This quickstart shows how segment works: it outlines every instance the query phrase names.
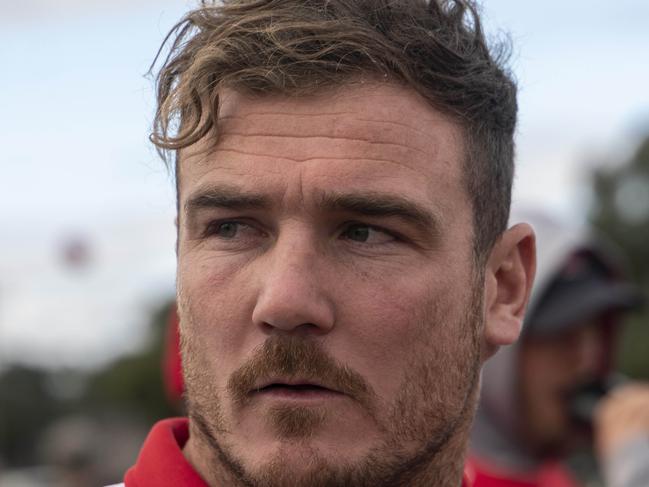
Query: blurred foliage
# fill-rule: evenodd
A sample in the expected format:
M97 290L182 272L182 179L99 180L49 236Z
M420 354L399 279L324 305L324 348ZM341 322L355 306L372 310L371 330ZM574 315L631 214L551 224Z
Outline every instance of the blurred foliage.
M612 169L602 169L596 172L593 179L594 199L590 217L594 226L619 246L626 258L630 275L649 297L649 135L641 143L630 159ZM623 372L633 377L649 379L649 307L645 306L643 311L630 319L621 341L620 367Z
M161 365L168 314L173 302L167 302L153 311L149 324L149 339L145 347L135 354L121 358L100 371L91 373L78 371L51 371L14 365L0 373L0 458L9 466L18 467L36 464L40 461L38 447L42 432L56 420L71 415L80 415L97 418L107 414L120 413L139 420L146 430L156 420L178 414L167 401L164 390Z
M47 385L48 380L47 373L41 370L20 366L15 366L6 370L0 377L0 456L9 464L20 466L29 465L33 459L33 448L40 433L47 425L57 417L63 414L65 408L62 402L55 399Z
M635 317L628 322L622 337L620 345L619 361L619 369L627 375L638 379L649 380L649 319L645 312L643 316Z
M150 423L175 414L168 402L164 389L161 366L164 347L165 336L170 308L176 302L168 302L155 311L151 319L150 343L147 348L135 355L124 357L105 369L95 374L89 378L84 401L84 407L96 410L108 405L113 409L125 410L138 415Z

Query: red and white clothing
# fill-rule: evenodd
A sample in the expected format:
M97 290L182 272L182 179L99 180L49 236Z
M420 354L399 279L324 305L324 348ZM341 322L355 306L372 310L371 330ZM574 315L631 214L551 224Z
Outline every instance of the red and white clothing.
M188 419L182 418L175 418L161 421L154 425L145 441L137 460L136 464L127 471L124 479L126 487L182 487L208 487L208 485L193 468L183 455L182 450L189 437Z

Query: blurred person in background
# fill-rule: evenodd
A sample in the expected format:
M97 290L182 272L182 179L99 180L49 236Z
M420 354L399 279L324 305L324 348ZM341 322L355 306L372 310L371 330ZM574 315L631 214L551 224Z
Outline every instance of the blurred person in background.
M477 400L479 369L488 358L518 337L534 273L534 234L527 224L507 228L513 172L513 139L517 110L515 85L487 45L475 3L407 0L230 1L215 5L207 1L185 18L171 35L171 49L158 78L158 110L152 140L175 160L178 192L178 312L188 419L170 419L153 426L135 465L125 476L126 487L167 486L412 486L469 487L463 469L469 430Z
M626 315L641 304L640 292L625 278L619 256L605 240L584 228L564 225L541 211L524 211L513 217L532 223L537 237L537 275L521 338L516 344L504 349L483 368L481 399L471 438L471 462L475 470L477 487L503 486L522 487L556 487L583 486L636 487L649 486L649 385L634 383L622 384L623 380L614 374L616 342Z

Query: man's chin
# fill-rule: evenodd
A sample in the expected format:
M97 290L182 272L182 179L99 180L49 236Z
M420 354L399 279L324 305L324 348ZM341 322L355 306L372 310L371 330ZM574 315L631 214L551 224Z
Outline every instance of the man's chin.
M253 485L257 487L297 487L340 486L347 485L343 479L344 475L332 469L330 464L321 459L314 458L298 461L284 457L285 458L277 458L274 462L267 464L252 474L248 481L248 485Z
M234 450L249 458L251 464L263 464L267 466L285 466L290 465L292 469L310 471L313 464L320 468L325 464L334 466L355 463L366 456L372 449L372 440L379 438L365 428L359 428L355 431L345 427L347 421L340 421L329 411L316 408L283 408L270 411L262 429L253 430L254 434L245 435L249 438L256 438L253 445L240 438L233 441Z
M240 439L247 438L256 445L266 445L264 449L271 452L283 444L306 447L327 453L341 450L342 445L350 444L359 452L367 452L370 443L380 440L380 429L375 419L351 401L334 404L327 403L315 405L306 405L276 402L272 404L259 404L235 411L231 422L237 425L237 435Z
M383 469L377 468L374 472L368 466L373 463L368 455L356 458L343 448L337 450L327 447L323 447L316 439L310 440L302 439L298 441L281 441L272 453L254 458L241 458L239 464L246 477L241 484L258 487L317 487L376 486L380 479L372 480L377 472Z
M367 465L377 465L383 455L374 455L381 449L372 442L380 441L379 437L363 427L364 433L359 428L358 433L350 434L349 428L345 429L345 421L341 422L329 409L283 407L267 413L263 419L264 426L261 430L254 429L255 434L247 434L243 437L226 437L221 444L221 460L232 474L238 472L241 485L260 487L300 487L375 486L376 482L365 483L374 477L372 470ZM242 427L237 431L244 432L246 428ZM254 438L253 442L243 438Z
M322 408L305 407L295 406L278 406L269 409L267 416L267 421L275 437L280 440L306 440L315 436L327 426L328 418L328 412Z

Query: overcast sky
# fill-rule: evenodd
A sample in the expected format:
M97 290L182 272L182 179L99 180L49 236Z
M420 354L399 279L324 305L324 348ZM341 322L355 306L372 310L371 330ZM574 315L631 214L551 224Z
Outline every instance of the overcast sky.
M173 292L174 274L173 184L146 138L153 111L152 83L143 76L165 34L193 2L167 0L94 2L75 0L27 0L0 3L0 133L2 177L0 181L0 362L20 361L55 366L96 365L139 346L143 338L143 324L147 311ZM649 3L643 0L593 1L584 0L532 2L509 0L485 0L484 13L490 33L509 31L515 44L513 67L520 84L519 166L515 189L515 202L545 204L575 220L582 219L587 202L587 175L593 165L623 157L649 128ZM63 263L64 248L74 248L77 241L87 250L86 264L71 269Z

